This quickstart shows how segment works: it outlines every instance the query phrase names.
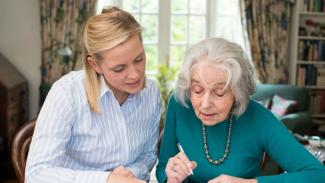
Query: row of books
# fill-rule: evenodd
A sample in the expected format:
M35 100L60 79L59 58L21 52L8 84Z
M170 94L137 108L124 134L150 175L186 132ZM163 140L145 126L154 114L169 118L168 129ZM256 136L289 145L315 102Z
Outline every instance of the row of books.
M310 100L311 107L311 111L312 109L313 114L325 114L325 91L324 93L316 94L311 96L311 102Z
M318 61L325 61L325 41L319 40L299 40L298 51L298 58L299 60Z
M302 86L318 86L325 87L325 65L299 65L299 66L297 69L297 85Z
M303 11L321 12L325 12L325 0L304 0L304 3L302 9L303 7Z

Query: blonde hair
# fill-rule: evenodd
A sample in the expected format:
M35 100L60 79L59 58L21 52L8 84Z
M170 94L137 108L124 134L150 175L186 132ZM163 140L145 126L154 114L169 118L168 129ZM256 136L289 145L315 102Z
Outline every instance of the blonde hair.
M218 38L210 38L202 41L194 45L188 49L185 56L185 60L181 69L179 75L176 88L176 95L178 100L186 107L188 107L187 103L190 98L191 70L194 65L207 63L208 64L214 64L220 68L227 72L228 78L226 83L225 88L230 86L232 92L235 98L235 102L231 113L238 116L242 114L246 110L247 104L249 100L249 96L255 92L256 84L256 79L255 72L252 65L249 61L246 55L243 50L238 44L232 43L224 39Z
M108 50L124 42L134 35L139 34L140 38L141 36L142 29L140 25L131 14L116 7L105 7L100 14L89 18L85 26L83 36L84 43L83 48L83 58L84 68L86 75L86 93L89 106L92 111L99 113L100 111L100 106L99 102L100 96L101 82L100 75L87 63L87 59L90 55L99 65L102 59L101 52Z

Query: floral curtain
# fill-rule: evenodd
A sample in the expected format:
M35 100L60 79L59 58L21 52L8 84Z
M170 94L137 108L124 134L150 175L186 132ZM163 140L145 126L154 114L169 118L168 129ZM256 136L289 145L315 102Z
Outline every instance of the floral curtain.
M89 17L95 14L97 0L40 0L40 16L41 26L42 52L41 75L40 98L40 104L42 104L48 92L54 81L55 81L65 74L72 70L79 69L82 65L81 59L82 41L82 35L84 26L88 18Z
M292 1L278 0L243 0L241 5L242 21L247 30L252 53L252 59L258 74L259 80L263 83L288 83L288 72L287 67L289 60L287 50L288 52L289 22L291 11L291 5Z

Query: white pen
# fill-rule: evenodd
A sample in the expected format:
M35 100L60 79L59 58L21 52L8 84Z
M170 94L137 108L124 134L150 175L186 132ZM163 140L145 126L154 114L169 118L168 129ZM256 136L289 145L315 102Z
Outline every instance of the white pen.
M187 156L184 151L181 145L179 144L181 143L177 143L177 146L180 152L184 153L185 156L187 157ZM193 172L191 168L189 167L188 167L190 171L191 175L193 175Z

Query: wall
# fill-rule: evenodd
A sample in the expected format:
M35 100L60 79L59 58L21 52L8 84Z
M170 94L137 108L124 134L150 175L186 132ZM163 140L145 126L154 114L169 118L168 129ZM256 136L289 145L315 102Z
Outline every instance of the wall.
M41 53L41 44L39 16L39 0L0 0L0 50L5 57L12 62L12 63L28 80L29 88L30 118L34 118L37 116L38 108L39 91L38 88L40 84L41 77L40 75Z

